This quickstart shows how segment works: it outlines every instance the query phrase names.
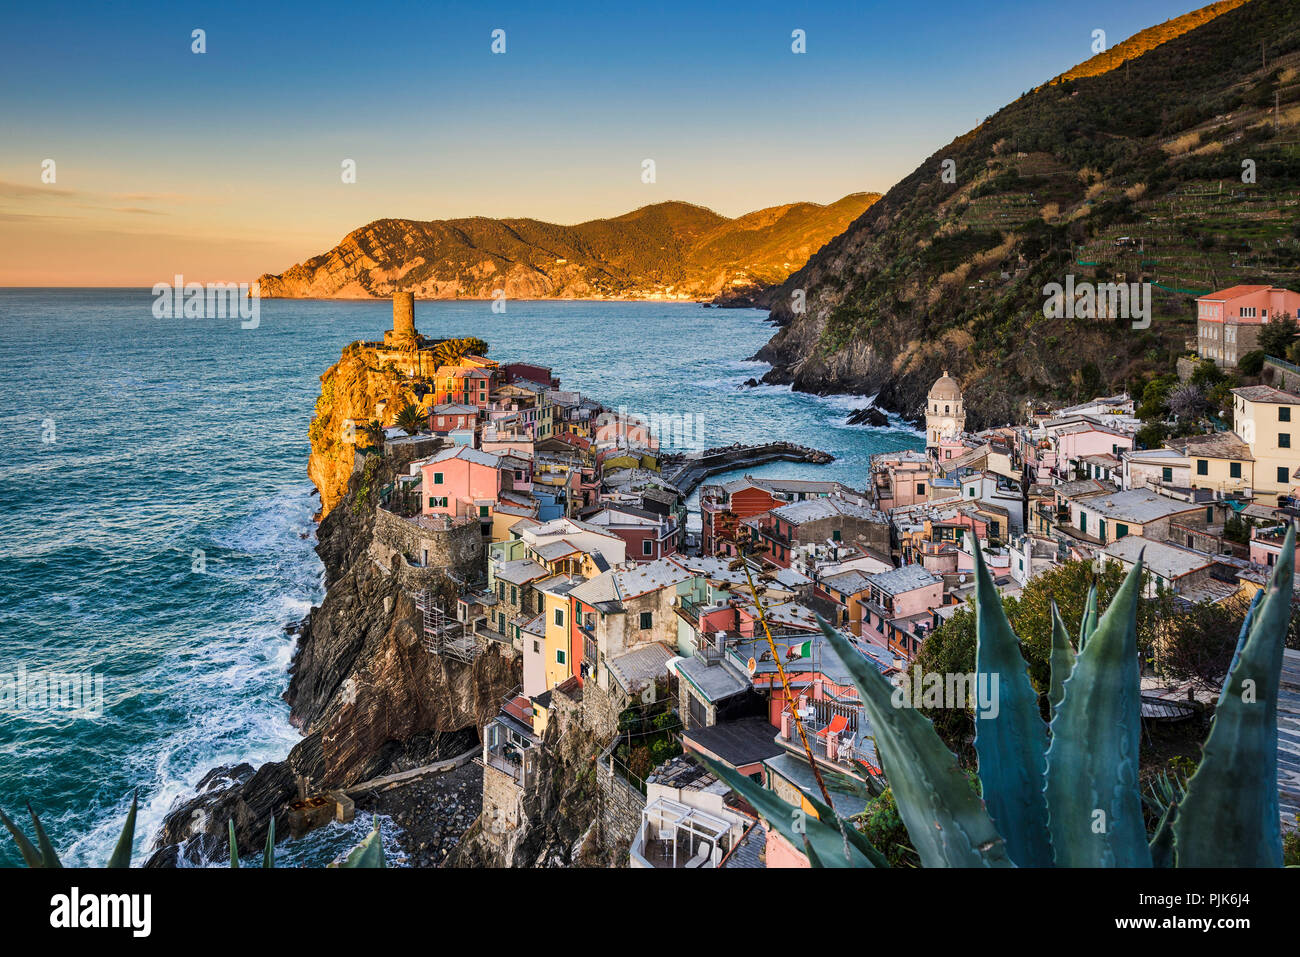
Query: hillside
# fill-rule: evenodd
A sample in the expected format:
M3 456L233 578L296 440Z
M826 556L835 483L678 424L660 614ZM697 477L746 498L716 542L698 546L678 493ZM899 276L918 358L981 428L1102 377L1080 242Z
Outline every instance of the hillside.
M500 289L511 299L572 298L634 298L746 300L781 282L878 199L880 194L856 193L829 205L798 203L764 209L731 219L699 206L674 201L648 206L617 217L564 226L529 219L379 220L350 233L337 247L276 275L263 275L259 281L263 297L312 298L388 297L397 288L413 290L419 298L490 299Z
M1167 372L1194 332L1194 294L1241 283L1266 282L1300 289L1300 8L1293 0L1253 0L1221 13L1127 61L1122 69L1045 85L1003 109L974 130L940 149L771 294L774 321L783 327L756 357L774 364L765 380L813 392L878 393L877 404L910 417L919 414L929 385L946 367L960 380L967 397L968 424L976 428L1020 419L1028 396L1068 399L1118 390L1155 371ZM1143 331L1120 319L1050 319L1043 317L1044 287L1071 274L1079 281L1151 281L1155 322ZM942 180L945 159L955 161L956 183ZM1243 161L1254 163L1255 183L1243 183ZM804 290L806 310L795 315L796 290ZM1138 48L1151 42L1140 35L1131 41Z

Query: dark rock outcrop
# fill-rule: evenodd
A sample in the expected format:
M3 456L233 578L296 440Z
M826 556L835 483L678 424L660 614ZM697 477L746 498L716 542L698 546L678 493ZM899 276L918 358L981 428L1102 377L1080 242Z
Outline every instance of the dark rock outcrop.
M283 761L268 762L255 770L247 764L213 769L201 781L197 794L167 814L148 865L166 866L226 857L228 850L227 822L233 820L241 854L260 851L273 816L278 836L288 834L285 806L298 796L300 777L312 793L349 786L379 775L440 759L439 737L447 734L463 750L464 738L450 733L479 728L496 712L504 695L520 681L519 664L493 647L469 664L434 654L424 645L421 615L410 598L397 587L397 579L370 559L368 551L373 525L373 508L353 508L356 485L320 525L317 551L326 567L327 594L303 621L286 697L291 707L290 718L306 735Z

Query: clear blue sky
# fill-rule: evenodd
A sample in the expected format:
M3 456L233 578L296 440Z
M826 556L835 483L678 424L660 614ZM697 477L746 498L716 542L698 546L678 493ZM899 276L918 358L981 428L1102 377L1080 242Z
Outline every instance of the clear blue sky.
M166 3L9 5L0 49L0 283L138 283L174 267L197 279L237 278L284 267L331 246L352 228L379 217L530 216L569 224L667 199L694 201L728 215L795 200L832 201L851 191L887 189L926 156L1030 88L1092 55L1092 30L1105 29L1109 44L1200 5L1196 0L991 0L831 3L500 4L230 3L191 6ZM57 183L41 184L40 163L48 157L57 162ZM489 52L493 28L506 29L506 54ZM191 54L191 30L206 30L207 53ZM791 53L791 30L806 30L807 53ZM655 159L657 183L641 183L641 161ZM356 160L357 183L341 183L342 160Z

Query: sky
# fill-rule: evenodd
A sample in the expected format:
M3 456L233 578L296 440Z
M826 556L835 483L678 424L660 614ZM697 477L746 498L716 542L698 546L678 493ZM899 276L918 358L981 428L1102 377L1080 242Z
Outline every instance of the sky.
M1203 4L1197 0L939 0L831 2L501 3L95 3L6 5L0 25L0 286L149 286L182 273L188 281L248 281L326 251L359 226L380 218L530 217L569 225L667 200L695 202L729 216L793 201L831 202L851 192L887 190L929 155L1032 87L1091 57L1094 29L1105 30L1108 45ZM792 52L794 30L804 30L806 53ZM505 52L493 53L493 30L504 30ZM646 159L654 160L654 183L642 182ZM202 29L206 52L195 53L193 31ZM347 160L355 164L355 182L343 182Z

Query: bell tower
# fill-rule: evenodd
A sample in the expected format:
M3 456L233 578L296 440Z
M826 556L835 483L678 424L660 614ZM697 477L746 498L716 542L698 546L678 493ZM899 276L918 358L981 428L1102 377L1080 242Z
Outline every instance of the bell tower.
M940 378L936 380L927 397L925 416L926 424L926 449L937 449L944 440L954 438L964 431L965 426L964 403L960 388L955 380L945 370Z

